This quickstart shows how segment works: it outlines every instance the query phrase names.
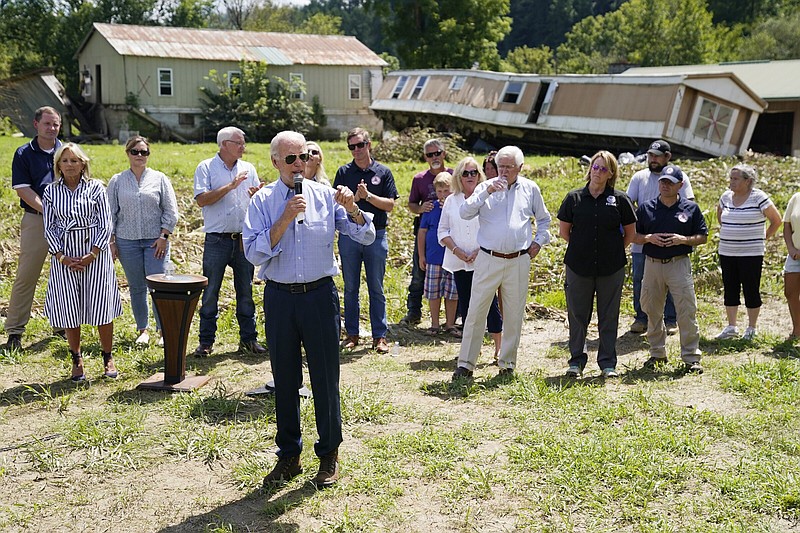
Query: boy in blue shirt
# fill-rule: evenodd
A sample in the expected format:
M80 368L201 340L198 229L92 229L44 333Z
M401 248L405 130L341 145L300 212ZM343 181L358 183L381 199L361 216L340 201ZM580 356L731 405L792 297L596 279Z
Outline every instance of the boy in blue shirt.
M428 330L428 334L435 335L440 332L440 311L442 297L445 301L445 318L444 331L458 337L462 336L455 326L455 322L458 299L453 274L442 268L445 249L438 241L438 227L444 202L451 192L452 175L448 172L441 172L435 178L433 184L436 193L437 199L432 210L422 215L418 236L420 267L425 270L424 297L429 300L431 320L431 326Z

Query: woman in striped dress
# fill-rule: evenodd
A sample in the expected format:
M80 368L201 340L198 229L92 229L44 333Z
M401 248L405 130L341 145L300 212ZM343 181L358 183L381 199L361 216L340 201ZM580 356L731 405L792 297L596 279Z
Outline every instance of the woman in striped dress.
M81 324L97 325L103 356L104 376L115 379L118 374L111 354L113 346L113 319L122 314L121 303L112 260L108 247L112 227L109 207L105 188L101 182L90 178L88 157L79 146L73 143L64 143L55 154L55 173L57 180L46 188L42 197L45 233L51 257L50 274L46 294L44 311L54 328L65 328L72 361L71 380L80 382L85 378L81 348Z
M717 216L720 223L719 257L724 287L724 301L728 324L716 338L725 339L738 337L737 315L741 292L743 291L748 318L748 325L742 337L750 341L757 333L757 321L762 301L760 295L760 282L766 240L777 232L781 224L781 216L771 199L761 190L754 188L757 173L751 165L738 164L729 171L729 189L722 194L717 209Z
M174 230L178 217L176 197L171 182L166 175L147 166L150 150L149 142L144 137L134 136L127 141L125 149L131 168L113 176L109 182L107 191L113 224L113 230L110 247L113 259L119 259L128 281L132 309L138 331L137 344L147 345L150 339L148 331L148 309L146 276L164 273L164 264L169 258L168 239ZM160 319L155 308L153 310L157 330L159 334L159 344L163 344Z

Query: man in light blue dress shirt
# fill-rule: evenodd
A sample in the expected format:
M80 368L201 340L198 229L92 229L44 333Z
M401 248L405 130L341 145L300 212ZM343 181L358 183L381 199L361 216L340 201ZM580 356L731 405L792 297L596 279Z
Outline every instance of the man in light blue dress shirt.
M477 238L481 251L474 261L474 273L469 312L464 327L464 332L456 370L452 379L471 378L482 346L488 309L496 291L500 288L503 305L503 335L498 361L500 377L512 375L515 367L525 309L531 261L550 240L549 227L551 218L536 183L519 175L524 163L524 154L516 146L507 146L498 151L495 160L498 166L499 176L481 183L459 209L461 218L468 220L478 217L480 222ZM536 221L536 232L533 236L531 218Z
M251 196L262 186L254 166L248 162L241 160L245 147L244 131L231 126L220 129L217 136L219 151L215 157L202 161L197 167L194 178L194 193L196 202L202 209L206 235L203 254L203 275L208 278L208 286L203 292L200 311L199 344L193 355L204 358L211 354L216 336L218 312L218 300L226 268L230 266L233 271L236 300L236 315L239 326L240 350L256 354L263 354L267 351L257 341L255 307L252 295L253 266L245 257L241 238L243 224Z
M342 440L339 386L339 361L340 309L338 293L332 278L338 271L334 255L334 240L336 230L365 246L375 241L376 233L371 214L362 212L356 204L354 195L345 185L336 189L308 180L302 180L302 194L295 194L294 178L302 175L308 156L305 138L297 132L285 131L275 136L270 145L272 163L281 177L256 193L250 204L244 225L243 240L247 259L260 267L258 277L265 280L264 299L266 334L275 386L277 464L263 482L266 489L284 483L302 472L300 457L302 450L299 395L298 390L302 383L302 346L305 350L315 405L316 423L319 439L315 444L315 453L320 459L319 470L313 481L318 487L328 486L339 480L338 447Z

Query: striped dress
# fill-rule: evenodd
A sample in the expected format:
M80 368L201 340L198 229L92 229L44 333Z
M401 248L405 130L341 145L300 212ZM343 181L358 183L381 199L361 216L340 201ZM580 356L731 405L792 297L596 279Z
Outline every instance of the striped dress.
M97 326L109 323L122 314L121 301L112 259L108 245L112 228L111 216L105 188L100 181L82 177L76 189L72 192L60 179L48 186L42 195L45 235L51 255L50 274L46 294L44 311L54 328L74 328L84 324ZM100 249L97 259L93 260L82 272L73 272L56 260L56 253L61 252L70 257L80 257L90 252L94 245Z
M720 199L719 204L721 211L720 222L719 245L718 254L724 256L738 257L755 256L763 256L765 252L766 224L767 219L763 211L774 205L768 195L759 189L753 188L746 200L740 205L735 205L733 201L733 193L730 189L723 193Z

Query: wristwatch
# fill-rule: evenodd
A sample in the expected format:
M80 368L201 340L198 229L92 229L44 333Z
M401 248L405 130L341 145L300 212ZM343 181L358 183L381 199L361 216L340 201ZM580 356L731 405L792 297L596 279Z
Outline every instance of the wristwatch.
M169 234L166 234L162 233L160 237L161 239L168 240L169 238Z

